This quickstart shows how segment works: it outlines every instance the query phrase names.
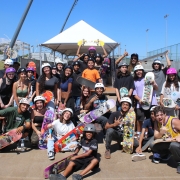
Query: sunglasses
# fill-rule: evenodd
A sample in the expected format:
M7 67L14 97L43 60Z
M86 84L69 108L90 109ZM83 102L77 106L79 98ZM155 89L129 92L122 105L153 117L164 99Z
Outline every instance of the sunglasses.
M154 65L159 65L159 63L154 63Z

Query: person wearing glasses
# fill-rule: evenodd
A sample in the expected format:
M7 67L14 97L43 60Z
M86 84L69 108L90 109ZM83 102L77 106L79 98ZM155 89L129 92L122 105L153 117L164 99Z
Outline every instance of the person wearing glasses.
M162 65L160 60L159 59L155 59L153 62L152 66L154 75L155 75L155 81L158 85L158 90L156 91L156 95L159 96L160 96L163 84L166 80L166 75L167 71L170 67L171 66L171 62L168 56L168 51L165 56L166 58L167 63L166 68L165 66L162 70Z

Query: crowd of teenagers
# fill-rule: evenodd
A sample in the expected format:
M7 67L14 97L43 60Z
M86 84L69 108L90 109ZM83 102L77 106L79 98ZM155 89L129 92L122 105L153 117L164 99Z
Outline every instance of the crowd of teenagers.
M97 53L95 47L90 47L87 54L79 54L81 46L79 46L77 53L77 58L74 59L72 64L67 65L59 58L55 58L55 65L52 66L48 63L43 63L41 68L42 72L39 77L34 77L34 69L29 67L20 67L20 64L14 62L10 59L4 60L4 69L0 71L0 129L2 134L12 129L17 128L17 133L23 133L22 139L28 137L33 147L38 147L39 139L41 132L41 128L45 112L48 109L52 110L57 115L52 123L48 125L48 128L53 130L54 137L47 137L47 145L48 159L55 159L54 147L54 143L77 126L79 120L78 115L98 108L100 104L108 100L105 94L106 82L110 72L110 68L104 72L100 70L104 60L108 55L103 47L104 55ZM153 144L149 145L153 154L152 162L157 163L161 161L168 160L172 155L178 164L176 172L180 173L180 128L179 111L180 107L177 105L173 108L165 108L163 104L163 98L171 98L171 93L175 91L180 92L180 84L178 80L177 71L175 68L171 68L171 62L168 57L168 51L166 55L167 66L163 67L159 59L155 59L152 64L152 67L155 78L151 83L153 87L153 93L150 109L145 111L142 107L143 103L142 98L143 89L145 85L144 77L146 73L138 58L138 53L131 54L130 63L123 62L123 58L129 55L127 51L122 56L115 61L117 68L116 76L114 84L115 92L117 98L116 103L116 112L109 111L105 114L95 120L95 122L101 125L103 130L105 145L105 152L104 156L107 160L111 158L111 141L117 141L119 145L123 140L123 127L122 120L130 110L134 110L136 114L136 131L134 134L134 151L136 152L132 157L132 161L144 160L145 156L142 152L142 147L148 140L154 136L154 139L161 139L165 134L172 138L172 142ZM96 131L94 124L92 123L85 126L83 136L75 149L76 156L72 157L69 164L63 173L58 175L58 178L65 179L70 174L72 170L85 169L79 174L72 175L74 179L82 179L85 174L99 165L99 161L97 157L98 143L95 137ZM86 86L82 86L76 81L79 76L90 80L96 84L93 90ZM49 103L45 105L45 99L42 95L47 89L53 93L53 97ZM119 91L123 87L128 88L128 96L121 98ZM57 107L66 107L60 112L57 111ZM18 148L21 148L21 140L17 144ZM157 97L160 97L160 104L157 103ZM82 147L83 153L77 154ZM31 109L32 102L36 107Z

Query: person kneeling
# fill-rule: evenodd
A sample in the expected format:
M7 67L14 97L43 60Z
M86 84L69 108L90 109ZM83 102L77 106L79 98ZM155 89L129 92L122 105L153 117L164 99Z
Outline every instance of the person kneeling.
M83 137L78 145L78 146L75 152L78 155L73 156L71 159L71 160L63 173L61 174L56 175L52 174L50 176L50 180L52 180L56 177L58 178L56 179L66 180L66 177L74 170L76 171L80 169L84 169L83 170L80 174L72 174L73 180L82 180L84 175L89 172L89 171L99 167L99 161L97 158L98 143L96 139L94 139L95 132L95 128L93 124L86 124L85 128L84 129ZM79 155L78 154L78 153L82 147L83 151L83 153Z

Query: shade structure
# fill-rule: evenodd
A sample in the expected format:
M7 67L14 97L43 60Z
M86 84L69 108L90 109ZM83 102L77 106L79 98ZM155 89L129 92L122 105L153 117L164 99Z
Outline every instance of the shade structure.
M113 40L97 30L85 22L86 21L81 20L61 33L57 35L49 40L43 43L41 45L49 48L55 51L59 52L68 56L72 56L76 55L76 54L78 47L77 43L81 40L83 40L83 39L89 42L97 40L103 41L105 44L104 46L108 54L118 46L118 43ZM81 49L80 53L87 53L88 51L88 46L82 46ZM96 48L98 53L104 54L101 46L97 46Z

